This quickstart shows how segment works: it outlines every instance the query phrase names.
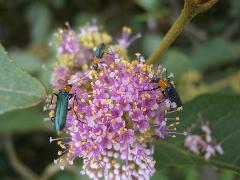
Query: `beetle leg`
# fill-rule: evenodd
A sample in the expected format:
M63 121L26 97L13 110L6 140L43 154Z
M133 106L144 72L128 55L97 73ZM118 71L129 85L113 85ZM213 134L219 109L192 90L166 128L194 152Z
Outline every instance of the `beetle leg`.
M69 96L68 94L69 100L74 96L73 94L69 94Z
M168 99L168 97L164 90L161 90L161 92L164 98Z
M75 106L75 99L74 97L73 103L73 107L71 108L75 114L77 118L78 120L79 118L78 116L77 113L74 108Z
M152 91L162 88L159 86L157 87L152 89L144 90L139 91L139 92L148 91Z
M51 99L50 104L53 104L53 95L58 96L58 94L56 93L52 93L51 95Z
M156 104L160 104L164 102L166 100L164 99L156 102L158 103Z
M177 108L172 108L169 110L167 110L167 112L168 114L181 111L182 109L182 107L175 107Z
M50 119L53 123L54 121L54 117L51 117Z
M53 102L53 96L51 96L51 100L50 103L52 106Z
M75 101L78 106L79 102L78 104L78 99L76 95L77 94L73 94L73 101L75 104Z
M74 108L75 106L75 100L77 103L77 100L76 95L73 95L73 99L74 97L73 101L73 105L72 109L77 118L77 120L85 124L87 124L85 122L81 121L77 113Z

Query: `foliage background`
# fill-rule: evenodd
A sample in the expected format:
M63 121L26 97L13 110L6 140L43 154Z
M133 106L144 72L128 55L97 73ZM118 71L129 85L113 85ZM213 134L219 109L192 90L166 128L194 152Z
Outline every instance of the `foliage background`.
M108 32L115 37L120 35L122 26L126 25L131 27L134 32L141 32L143 37L131 46L130 56L137 52L141 52L145 57L149 56L180 12L183 2L178 0L129 0L115 1L105 0L101 1L95 0L44 0L40 1L28 0L0 0L0 41L9 53L10 58L20 67L42 81L50 93L49 80L50 72L43 69L42 64L50 65L54 58L54 50L49 48L48 44L51 40L54 31L63 26L66 21L70 22L71 26L77 30L79 26L96 18L99 24ZM240 0L234 0L226 1L220 0L217 5L207 12L196 17L191 23L159 62L175 73L177 88L184 102L190 102L195 107L195 103L190 101L201 94L210 93L225 93L236 96L240 91ZM42 112L43 103L36 107L8 112L0 115L0 179L24 179L17 171L18 167L13 165L23 164L29 168L30 172L39 176L44 174L56 155L57 150L55 144L49 144L49 136L55 136L49 124L41 120L48 115ZM200 179L224 179L228 180L239 179L238 175L231 171L208 166L167 166L158 171L152 179L185 179L189 180ZM53 174L50 179L79 179L77 168L73 168L62 172L49 169ZM230 105L229 111L237 111L237 107ZM183 114L182 121L189 119L188 114ZM16 162L11 157L15 154L20 162ZM226 118L226 125L231 124L231 118ZM221 104L221 95L216 102ZM220 112L212 112L222 116ZM16 153L11 151L12 145ZM225 108L220 105L215 108ZM85 177L80 177L80 179L88 179ZM198 110L201 111L201 103ZM191 115L192 119L197 118ZM223 112L228 113L228 109ZM240 120L238 116L235 120Z

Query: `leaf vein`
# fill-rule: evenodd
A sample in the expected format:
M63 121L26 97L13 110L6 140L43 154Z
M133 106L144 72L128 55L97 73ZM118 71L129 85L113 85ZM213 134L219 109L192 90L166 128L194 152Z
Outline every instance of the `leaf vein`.
M0 87L0 91L11 93L22 94L22 95L31 96L39 97L37 94L30 92L23 91L14 89L11 89Z

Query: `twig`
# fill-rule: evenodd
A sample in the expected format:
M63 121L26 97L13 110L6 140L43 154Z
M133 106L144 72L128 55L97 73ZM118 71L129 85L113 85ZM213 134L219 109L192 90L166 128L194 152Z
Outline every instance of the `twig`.
M190 32L190 34L191 34L197 39L202 42L206 41L208 37L208 35L204 29L202 29L191 23L189 23L185 28L183 32L185 34L188 36ZM180 13L181 8L180 4L178 0L171 0L169 1L171 5L172 5L174 9L174 13L173 18L171 18L172 23L174 23L174 21L179 13Z
M198 14L202 13L206 11L212 7L218 0L185 0L184 7L178 18L177 18L175 22L167 33L161 41L159 45L152 54L149 58L147 62L149 64L154 64L163 54L175 40L180 34L183 30L184 28L192 19L194 17Z
M48 180L55 174L59 171L60 171L60 168L56 165L52 163L48 165L45 169L40 179L43 180ZM65 167L67 171L71 172L77 176L81 175L80 174L79 169L75 166L68 166L66 167Z
M23 177L23 179L35 180L39 179L37 175L33 172L19 160L16 153L14 149L12 138L10 134L7 134L5 140L5 147L6 153L10 162L12 166L16 171L17 172Z
M54 163L53 165L52 163L48 165L45 169L42 175L41 176L41 180L48 180L51 176L55 174L59 171L59 167L57 167Z

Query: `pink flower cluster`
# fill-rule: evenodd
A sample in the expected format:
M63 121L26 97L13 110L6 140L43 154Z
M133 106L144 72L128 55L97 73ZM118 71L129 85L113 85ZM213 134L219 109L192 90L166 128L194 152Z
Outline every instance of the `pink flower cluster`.
M58 63L55 65L52 78L52 84L55 89L60 90L65 84L72 84L71 93L75 96L69 102L69 110L67 117L64 137L57 139L59 146L63 149L57 153L61 156L55 161L62 169L67 165L72 165L75 158L83 158L83 168L81 172L94 179L99 179L103 177L106 179L149 179L155 171L153 155L154 149L153 138L163 138L177 134L175 126L180 118L176 118L170 123L166 121L166 116L171 108L171 103L168 98L164 97L160 90L151 90L155 87L151 82L151 78L155 72L152 66L144 64L144 58L139 54L130 62L126 57L127 48L134 38L129 38L130 33L129 28L124 28L122 37L118 41L119 44L113 45L109 44L111 37L105 33L100 32L96 25L83 28L78 35L73 30L65 30L60 32L60 38L58 52ZM108 48L100 60L98 71L91 69L91 62L93 58L95 47L99 41L105 43ZM55 141L51 137L50 141Z

